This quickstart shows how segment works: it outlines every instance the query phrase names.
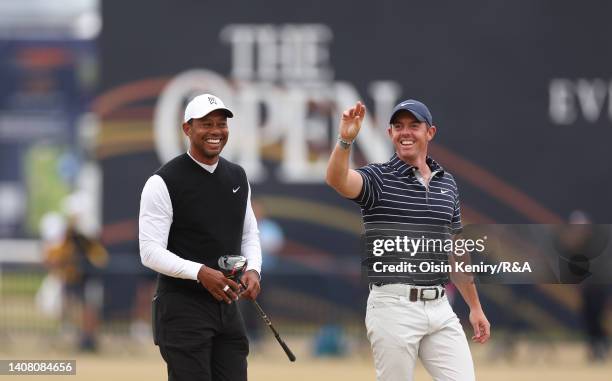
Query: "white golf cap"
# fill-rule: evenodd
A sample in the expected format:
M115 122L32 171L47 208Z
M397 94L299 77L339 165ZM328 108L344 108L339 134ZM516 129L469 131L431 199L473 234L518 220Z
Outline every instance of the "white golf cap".
M229 118L233 117L233 113L227 108L225 106L221 99L211 94L201 94L191 100L186 107L184 115L184 121L185 123L192 119L199 119L216 110L224 110Z

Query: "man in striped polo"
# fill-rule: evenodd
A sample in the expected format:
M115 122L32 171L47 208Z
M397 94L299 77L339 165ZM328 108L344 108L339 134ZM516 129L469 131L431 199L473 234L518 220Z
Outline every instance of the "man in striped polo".
M356 170L349 169L349 156L352 143L357 136L366 111L361 102L343 112L339 137L328 164L326 180L339 194L360 204L369 249L373 248L398 251L386 256L375 253L367 258L377 260L378 275L370 277L370 293L367 304L366 321L367 332L373 352L378 381L412 381L417 356L436 381L443 380L466 381L475 379L473 363L467 340L458 319L445 296L444 286L449 280L449 269L456 259L448 250L434 244L434 248L424 245L426 240L449 238L462 230L458 190L453 176L427 155L428 144L437 134L430 111L423 103L415 100L407 100L397 105L392 112L388 134L395 148L395 154L387 163L370 164ZM486 342L490 334L490 325L482 309L472 277L451 272L450 276L470 308L469 320L474 330L473 341L480 343ZM406 264L402 271L390 273L381 272L384 264ZM369 268L369 276L377 272Z

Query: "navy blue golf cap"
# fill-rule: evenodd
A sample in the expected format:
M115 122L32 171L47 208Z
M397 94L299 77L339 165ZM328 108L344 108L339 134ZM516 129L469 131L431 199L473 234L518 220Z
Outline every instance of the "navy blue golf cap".
M432 116L429 110L425 104L419 101L411 99L408 99L396 105L391 114L390 123L392 123L393 119L398 112L404 110L409 112L413 114L416 119L421 122L426 122L430 127L432 124Z

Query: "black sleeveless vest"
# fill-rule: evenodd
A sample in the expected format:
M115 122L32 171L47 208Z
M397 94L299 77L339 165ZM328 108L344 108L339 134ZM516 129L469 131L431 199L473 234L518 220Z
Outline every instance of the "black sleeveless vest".
M172 204L173 219L169 234L167 249L182 258L201 263L212 268L218 269L217 260L221 255L239 255L241 251L241 244L248 192L248 182L243 168L220 157L215 171L210 173L199 165L185 153L175 158L163 166L156 172L166 183ZM159 273L158 280L158 291L184 291L207 292L202 285L195 281L170 277Z

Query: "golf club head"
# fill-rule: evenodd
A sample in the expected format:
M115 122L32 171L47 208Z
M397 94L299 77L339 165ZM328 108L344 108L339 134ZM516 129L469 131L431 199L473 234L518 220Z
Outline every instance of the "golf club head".
M228 278L233 280L238 279L243 273L246 269L248 261L246 257L238 255L223 255L218 260L218 265L222 273Z

